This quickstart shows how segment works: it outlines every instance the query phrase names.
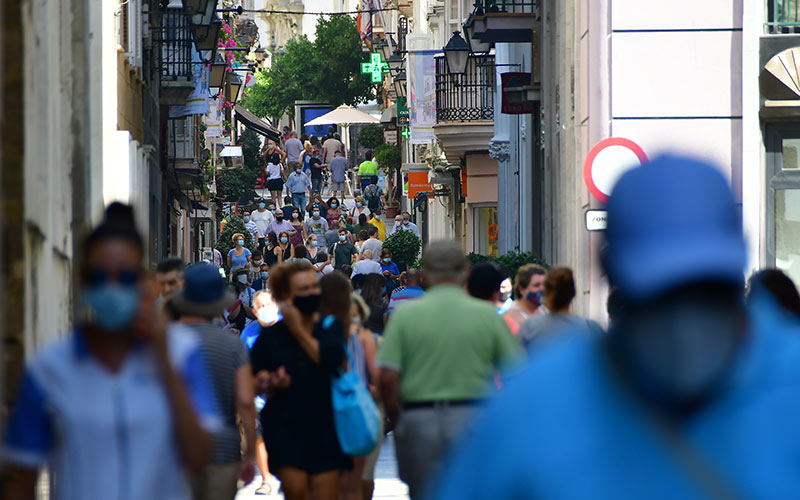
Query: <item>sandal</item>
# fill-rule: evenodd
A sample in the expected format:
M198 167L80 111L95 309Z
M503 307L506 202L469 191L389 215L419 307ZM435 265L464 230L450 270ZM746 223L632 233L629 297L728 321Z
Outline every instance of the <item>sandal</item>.
M267 495L271 494L272 490L272 488L270 484L266 482L262 482L260 486L260 487L255 490L255 495Z

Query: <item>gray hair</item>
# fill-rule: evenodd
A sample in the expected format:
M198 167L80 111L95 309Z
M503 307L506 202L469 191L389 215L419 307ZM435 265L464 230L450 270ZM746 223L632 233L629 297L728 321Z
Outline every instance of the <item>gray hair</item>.
M373 257L373 253L371 249L366 249L362 250L361 254L363 258L370 259Z
M255 303L256 300L265 295L272 297L271 291L262 289L258 291L253 295L251 303Z
M445 282L449 282L459 284L463 282L467 267L467 263L463 248L459 244L454 241L444 240L430 242L424 249L422 262L423 269L430 284L434 285Z

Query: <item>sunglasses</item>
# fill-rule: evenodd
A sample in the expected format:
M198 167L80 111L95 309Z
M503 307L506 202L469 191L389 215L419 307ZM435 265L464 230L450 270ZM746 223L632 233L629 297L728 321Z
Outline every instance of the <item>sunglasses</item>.
M132 286L137 284L141 276L141 271L137 269L121 269L116 275L116 279L112 279L110 274L104 269L89 270L87 284L91 286L99 286L104 285L110 282L116 282L122 285L128 286Z

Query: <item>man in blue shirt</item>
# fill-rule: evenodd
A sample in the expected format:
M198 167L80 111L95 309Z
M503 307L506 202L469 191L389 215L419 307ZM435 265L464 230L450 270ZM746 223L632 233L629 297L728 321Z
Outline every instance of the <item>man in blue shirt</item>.
M311 194L311 182L307 175L302 173L302 167L299 163L295 163L295 169L288 177L285 184L291 194L293 207L298 208L304 215L306 204L306 194Z
M581 331L560 334L532 354L526 370L504 381L501 394L491 403L455 454L428 498L469 500L482 498L547 499L683 499L742 498L795 499L800 488L797 460L800 449L800 402L800 344L796 324L782 318L776 307L760 296L750 311L744 311L742 285L746 254L740 218L726 179L712 166L686 158L662 157L622 175L608 203L608 224L603 261L610 284L616 287L623 305L604 339Z

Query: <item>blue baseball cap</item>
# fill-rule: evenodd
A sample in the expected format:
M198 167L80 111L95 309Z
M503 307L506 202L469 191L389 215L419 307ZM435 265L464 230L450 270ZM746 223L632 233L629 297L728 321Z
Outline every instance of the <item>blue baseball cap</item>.
M683 285L704 281L713 281L741 283L746 263L746 250L741 221L734 198L727 181L719 171L707 163L690 158L668 155L656 158L650 162L625 173L615 186L608 202L608 222L603 262L611 285L618 287L629 301L644 302Z

